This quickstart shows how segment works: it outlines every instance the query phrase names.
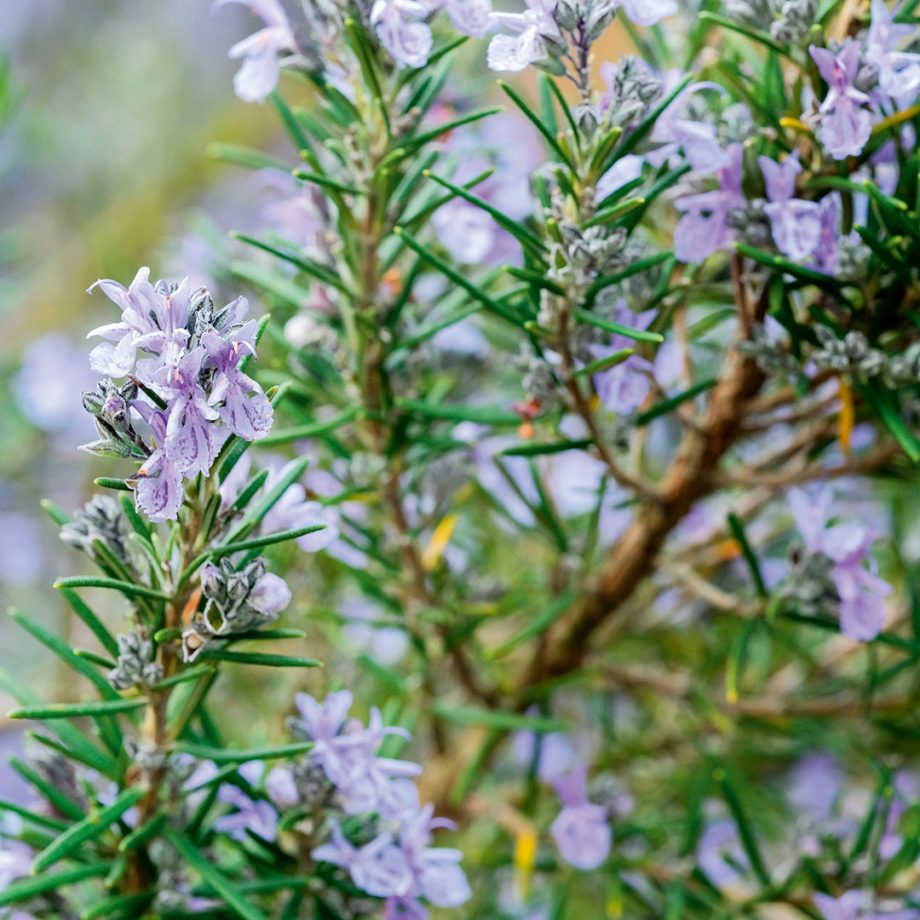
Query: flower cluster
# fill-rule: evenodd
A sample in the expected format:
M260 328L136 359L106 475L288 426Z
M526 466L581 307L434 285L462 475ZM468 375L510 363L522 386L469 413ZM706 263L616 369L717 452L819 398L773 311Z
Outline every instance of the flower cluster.
M797 566L789 589L793 598L807 608L821 609L829 597L837 605L842 633L855 641L866 641L875 638L885 624L885 599L892 591L891 586L866 566L869 549L878 536L860 522L842 522L831 525L833 494L830 488L824 487L810 492L800 489L790 489L788 496L789 504L804 545L805 555L796 557Z
M247 357L255 353L257 321L245 319L250 306L243 296L217 310L206 289L191 290L188 279L175 286L163 281L149 282L149 269L141 268L128 288L113 280L101 280L95 284L123 312L120 321L93 330L90 334L106 340L90 353L92 370L107 377L96 393L87 394L83 402L96 419L101 439L89 447L96 452L145 458L133 482L138 506L154 521L175 519L182 502L182 480L200 474L207 476L222 444L232 434L249 441L266 435L272 426L272 406L259 385L243 371ZM129 378L120 388L111 380ZM143 422L147 437L135 427Z
M422 772L417 764L380 755L380 748L387 736L409 737L403 729L383 727L380 711L373 709L367 726L348 716L353 696L348 690L330 694L322 703L303 693L295 698L299 716L290 722L293 735L314 742L306 763L293 767L276 767L267 778L268 793L279 809L314 804L331 793L344 819L329 819L330 840L313 851L313 859L346 869L355 885L370 896L386 899L386 918L423 918L428 915L423 903L441 907L459 906L470 897L470 889L460 864L461 854L456 850L432 846L432 832L451 823L433 817L432 806L421 807L413 778ZM369 816L372 828L363 839L353 843L344 831L356 816ZM325 782L318 787L313 769L318 767Z

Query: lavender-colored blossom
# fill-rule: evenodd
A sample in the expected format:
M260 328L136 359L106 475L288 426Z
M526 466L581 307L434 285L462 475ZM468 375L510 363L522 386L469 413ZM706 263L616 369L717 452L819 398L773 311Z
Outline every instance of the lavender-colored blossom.
M254 440L265 436L271 428L273 415L272 406L259 385L244 373L239 366L244 356L253 355L257 324L252 320L222 336L210 330L203 334L201 340L210 362L217 371L207 401L209 406L218 407L219 416L232 432L246 440Z
M872 115L868 108L869 96L854 86L861 64L861 49L859 43L852 39L845 42L836 53L828 49L810 46L809 51L822 77L828 86L828 92L819 108L819 137L823 145L834 158L839 159L859 155L869 138L872 126Z
M492 5L491 0L428 0L429 5L432 10L443 9L448 15L452 24L456 29L464 34L476 37L483 37L489 29L491 22Z
M575 763L576 755L575 748L567 735L561 732L552 732L539 735L533 732L521 730L512 736L512 747L515 759L522 768L529 769L539 743L539 759L537 767L537 775L543 782L550 783L572 769Z
M382 834L369 843L359 848L352 845L345 837L338 822L331 822L331 841L314 849L311 855L317 860L335 865L347 870L355 884L364 891L376 897L403 897L410 891L414 882L414 874L406 856L388 833Z
M821 910L824 920L860 920L863 908L866 902L866 896L864 892L855 890L846 892L838 898L821 893L816 893L813 897L816 906Z
M274 842L277 837L278 814L269 802L262 799L252 799L236 786L225 783L218 791L218 799L234 809L231 813L221 816L215 820L213 826L218 832L226 834L238 840L245 840L249 832L268 842Z
M717 171L718 189L686 196L676 201L675 206L682 214L674 233L675 255L683 262L701 262L713 253L729 246L735 237L729 218L732 210L744 206L745 202L741 187L742 173L742 148L740 144L731 144L727 151L728 163Z
M138 404L137 408L151 427L155 441L155 448L136 474L135 494L137 504L155 523L176 518L183 499L182 473L177 463L168 456L165 445L167 438L167 416L161 411Z
M791 489L788 496L789 505L808 553L823 555L833 563L832 576L840 601L839 613L842 633L852 639L864 642L875 638L882 629L885 619L884 599L892 590L891 586L864 565L868 557L868 550L876 538L875 534L858 522L839 523L829 526L833 496L828 487L808 492L803 489Z
M462 853L457 849L431 846L433 829L450 826L452 823L433 818L433 806L427 805L402 823L399 836L399 845L415 876L415 885L412 893L422 897L429 903L438 907L457 907L470 899L471 891L466 876L460 865Z
M128 288L111 279L100 279L89 288L90 293L98 286L105 295L123 311L120 322L98 327L89 332L87 337L100 337L107 340L94 348L90 355L90 365L94 372L116 378L124 377L131 372L136 363L138 350L145 347L151 351L168 343L184 346L188 339L188 334L176 320L175 314L187 306L187 290L181 286L174 292L169 292L159 284L155 286L149 282L150 269L142 266Z
M331 695L321 704L308 694L298 694L295 701L302 720L294 725L315 743L311 755L323 769L327 777L337 789L345 812L352 814L376 811L396 819L417 807L417 793L409 778L420 774L421 766L405 761L378 757L377 752L385 737L391 734L408 735L403 729L383 727L379 711L375 709L366 728L355 720L346 721L353 697L347 690Z
M865 60L876 68L878 75L878 86L881 92L897 100L913 101L920 87L920 55L899 50L899 46L913 41L916 37L916 26L907 23L897 24L885 0L872 0L870 25L866 39Z
M711 883L719 887L724 887L737 882L749 864L739 837L735 822L726 818L720 818L708 823L697 844L696 857L699 866Z
M409 67L416 68L424 66L428 59L433 41L430 27L423 20L428 11L424 3L419 0L375 0L371 12L370 21L380 42L391 55L399 67Z
M765 156L758 158L764 176L768 201L764 210L770 220L773 238L779 251L797 261L805 260L815 252L821 240L822 230L821 214L818 203L795 198L795 179L803 171L796 151L779 164Z
M566 774L555 778L552 783L564 807L551 826L551 833L563 858L574 867L584 870L591 870L602 864L607 857L612 843L612 834L606 808L589 802L587 795L587 767L583 764L577 764Z
M662 19L678 13L679 8L676 0L617 0L616 6L636 25L647 27L654 25Z
M164 365L155 376L155 382L159 383L168 395L167 418L165 449L167 457L175 464L183 475L190 476L197 473L208 474L219 446L213 423L220 414L212 407L200 381L202 366L206 356L205 348L199 346L184 354L173 367Z
M818 203L820 230L818 244L812 254L813 267L828 274L834 274L838 270L841 238L839 226L841 205L839 193L834 192L821 199Z
M0 834L0 892L6 890L17 878L28 876L33 855L31 849L23 843ZM10 817L6 817L1 829L4 834L11 834L17 832L16 821Z
M561 35L553 14L556 6L556 0L526 0L527 8L523 13L492 13L492 27L508 30L512 35L500 34L493 37L488 48L488 67L496 71L519 71L537 62L545 60L548 55L547 39L560 39Z
M234 90L241 99L251 102L262 101L269 95L278 83L280 72L279 57L291 52L295 47L295 40L285 12L279 0L214 0L212 11L231 2L242 3L264 22L265 27L232 46L229 52L231 58L242 59L242 65L234 78Z

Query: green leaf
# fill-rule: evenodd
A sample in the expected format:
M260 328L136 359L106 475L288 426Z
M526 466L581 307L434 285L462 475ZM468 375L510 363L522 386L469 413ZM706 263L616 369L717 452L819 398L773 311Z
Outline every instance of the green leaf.
M306 257L287 252L270 244L241 233L234 232L230 235L245 243L270 254L293 265L322 283L330 286L351 297L346 285L332 269Z
M241 652L219 649L205 649L201 654L201 659L230 662L238 664L272 667L295 668L309 668L322 667L323 663L319 660L310 658L250 652Z
M170 600L170 596L160 591L145 586L110 578L94 576L83 577L79 576L61 578L54 583L53 587L59 590L68 588L92 587L119 591L127 597L143 597L166 601Z
M648 410L636 416L635 423L638 427L644 426L653 420L672 411L683 403L694 398L717 384L716 378L710 378L699 382L678 394L657 404Z
M67 886L106 875L110 868L110 863L97 862L53 874L45 874L38 878L27 878L14 881L4 890L0 892L0 908L30 900L44 894L59 892Z
M95 920L102 917L133 918L147 916L146 909L155 897L155 891L150 890L134 894L119 894L100 900L80 914L80 920Z
M294 177L305 182L316 184L323 188L329 189L341 193L355 195L359 196L365 194L362 190L352 186L347 185L322 175L302 169L294 169L293 172Z
M768 889L771 884L771 880L761 856L755 835L745 813L742 802L733 785L726 776L721 775L721 784L724 797L735 822L743 848L754 872L761 884Z
M66 642L46 630L35 621L27 617L20 611L14 609L10 611L10 618L74 670L86 677L99 691L102 696L112 700L121 700L120 696L105 677L100 674L97 669L88 662L80 658Z
M57 819L33 812L21 805L3 800L0 800L0 811L7 812L15 814L24 820L57 833L67 830L68 824Z
M753 578L758 595L762 598L768 597L768 591L755 553L747 537L743 523L735 513L728 513L728 522L730 529L741 550Z
M81 821L73 825L56 839L51 845L37 855L32 863L31 871L36 874L44 871L62 859L67 857L85 844L100 836L127 811L135 805L145 794L143 788L136 786L126 790L109 806L96 813L92 812Z
M86 603L71 588L63 587L59 589L62 595L68 602L76 614L96 637L104 648L113 658L117 658L119 652L117 642L112 634Z
M52 501L45 499L40 502L42 508L56 524L60 526L69 523L71 519L70 515Z
M457 406L440 403L428 403L421 400L403 399L397 399L397 406L405 411L431 419L438 420L462 422L466 421L489 425L517 425L521 424L521 418L518 414L497 408L478 406Z
M256 549L294 540L306 535L326 529L326 525L319 524L286 531L282 531L247 540L215 546L203 554L203 558L218 558L240 552ZM191 564L196 567L197 560Z
M766 47L776 53L796 63L794 59L782 45L775 41L767 34L746 26L724 16L708 11L703 11L698 14L699 19L705 22L709 22L730 31L735 32L749 39Z
M231 143L211 143L206 149L207 155L213 159L254 170L269 169L277 170L286 173L290 172L290 166L282 160L265 153L263 151Z
M664 337L658 333L635 329L623 325L597 316L585 310L577 309L572 314L580 321L612 333L621 335L636 341L654 343L660 343L664 341Z
M268 747L239 750L213 747L189 742L180 741L176 744L176 748L197 758L205 760L211 760L218 764L242 763L256 761L292 758L308 752L313 748L313 742L300 742Z
M133 491L131 485L124 479L108 477L98 477L92 481L96 486L114 491L129 492Z
M556 154L560 161L566 165L573 172L577 171L575 165L560 144L556 136L554 136L540 118L527 104L515 90L503 81L499 81L499 86L546 140L550 147Z
M159 813L145 823L133 830L120 841L118 849L120 853L130 852L159 834L166 822L166 814Z
M233 883L222 874L200 851L196 845L174 829L166 826L165 835L189 866L199 874L204 882L211 887L214 891L234 913L245 920L268 920L265 916L248 901Z
M590 439L543 443L534 443L514 446L499 451L499 456L517 456L532 457L559 453L571 450L587 450L595 443Z
M624 362L635 353L635 349L630 347L617 350L609 355L595 360L579 368L572 376L576 377L589 376L603 371L618 365Z
M148 703L143 699L121 699L117 700L88 702L83 703L53 704L17 707L8 714L10 718L17 719L42 720L67 719L81 717L99 717L133 711L145 707Z
M452 723L464 726L482 727L505 731L527 730L542 733L566 731L566 724L559 720L543 716L526 715L518 713L489 710L471 706L455 706L439 701L434 704L432 708L435 714Z
M669 260L673 254L669 252L662 252L654 255L638 260L623 270L612 275L597 279L588 290L585 297L586 303L591 304L600 292L609 287L619 283L628 278L641 273ZM649 339L636 339L642 341L664 341L661 337ZM578 310L577 313L586 313L587 311ZM647 335L656 335L653 333L643 333ZM633 334L640 330L632 330ZM589 317L594 315L588 313Z

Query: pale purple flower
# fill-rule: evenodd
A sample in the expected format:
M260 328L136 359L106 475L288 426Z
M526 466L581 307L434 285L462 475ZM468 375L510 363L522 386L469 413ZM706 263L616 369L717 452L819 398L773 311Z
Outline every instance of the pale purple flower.
M30 847L14 839L0 835L0 892L6 890L15 880L29 875L33 854ZM11 817L5 817L2 829L4 835L17 832L18 820Z
M265 784L266 793L273 804L280 809L292 808L299 803L300 797L296 781L290 769L283 766L276 766L270 770L266 777Z
M177 463L168 456L165 446L167 435L167 417L162 411L154 410L139 403L135 406L151 427L155 441L154 449L136 474L135 495L137 506L148 515L152 521L159 522L176 519L183 498L182 473Z
M617 0L616 6L636 25L647 27L654 25L662 19L677 13L679 8L676 0Z
M247 603L259 613L265 617L273 619L290 604L292 596L290 589L284 580L278 575L271 573L265 573L254 585L247 598Z
M242 59L242 65L234 78L234 90L241 99L251 102L263 101L274 89L280 77L279 57L293 51L295 47L294 37L280 0L214 0L212 11L234 1L249 7L252 13L263 20L265 27L232 46L229 52L231 58Z
M428 0L429 5L432 10L442 9L446 11L454 27L464 34L476 37L483 37L490 27L492 7L491 0Z
M862 909L866 902L865 892L855 890L844 893L841 897L837 898L821 893L814 894L813 898L816 906L821 910L824 920L860 920Z
M833 496L829 488L824 487L816 491L809 492L803 489L790 489L788 496L789 505L807 552L826 556L833 563L832 576L840 600L839 615L843 634L856 641L867 641L875 638L884 626L885 616L884 598L891 593L892 587L864 565L868 557L869 548L876 540L874 532L857 522L839 523L828 527Z
M839 159L859 155L869 138L872 126L872 115L868 107L869 97L853 85L859 72L861 52L859 43L851 39L846 41L836 53L813 45L808 50L828 88L828 92L819 108L819 138L823 145L834 158Z
M844 776L842 766L836 757L826 752L818 751L806 756L797 762L791 771L787 796L791 807L796 814L805 814L812 822L822 822L829 818L835 803L840 795Z
M242 371L239 365L244 356L255 354L254 344L257 327L256 321L252 320L222 336L212 331L205 332L200 339L216 372L207 401L209 406L218 408L219 417L232 432L246 440L254 440L265 436L271 428L273 416L273 408L259 385Z
M229 784L225 784L219 788L218 799L222 802L231 806L235 811L217 818L213 825L218 832L226 834L238 840L244 840L250 832L269 842L273 842L277 837L278 814L269 802L262 799L252 799L236 786Z
M898 46L911 42L916 38L916 26L908 23L899 24L895 22L892 14L884 0L872 0L870 25L866 39L865 60L877 69L879 90L895 99L913 100L920 88L920 55L898 50Z
M199 346L184 354L173 367L163 366L154 379L168 396L166 437L164 445L167 457L174 462L182 474L190 476L200 472L207 476L219 446L213 422L219 418L218 412L212 407L200 382L201 369L206 355L205 349Z
M418 0L375 0L371 10L370 21L379 40L400 67L418 68L426 65L433 41L430 27L423 20L428 11L423 3Z
M599 180L596 187L596 200L601 201L625 185L639 178L642 174L644 162L644 158L634 154L629 154L616 162Z
M430 912L414 897L392 897L387 899L384 909L383 920L427 920Z
M523 768L528 769L539 744L539 760L537 768L537 775L543 782L550 783L572 769L576 760L575 748L567 735L561 732L552 732L539 735L531 731L521 730L512 736L512 749L517 763Z
M728 163L717 171L718 189L685 196L675 202L675 206L682 214L674 233L675 256L683 262L700 262L716 251L727 248L733 241L735 235L729 220L730 212L745 205L745 200L741 187L742 171L742 145L733 143L727 150Z
M556 6L556 0L526 0L527 9L521 13L493 13L491 18L493 27L505 29L513 34L499 34L493 37L488 48L488 67L496 71L520 71L535 63L546 59L548 55L547 39L560 39L561 35L553 14Z
M417 808L417 791L409 779L421 773L421 767L410 762L376 756L386 735L395 734L409 737L403 729L383 726L379 710L373 709L367 728L355 720L346 721L353 697L347 690L331 695L321 704L309 695L301 693L294 699L303 721L294 724L315 743L311 755L338 790L344 810L350 815L376 811L388 817L399 818Z
M175 313L188 305L187 290L181 287L175 292L179 295L176 299L160 282L155 286L149 282L150 268L141 267L128 288L111 279L100 279L88 289L88 293L99 287L105 295L123 311L119 322L95 328L86 337L100 337L107 340L94 348L90 355L90 365L94 372L116 378L124 377L131 372L136 363L138 349L145 348L152 351L169 341L183 346L188 340L188 333L175 320Z
M840 244L840 198L839 193L834 192L825 196L818 202L820 233L818 244L812 255L813 267L828 274L834 274L837 270L839 262ZM853 238L858 239L854 231Z
M374 897L401 897L409 892L414 882L414 874L404 853L393 841L389 833L382 834L366 845L357 848L348 842L337 822L331 822L331 842L314 849L311 855L318 861L327 862L347 870L356 886Z
M818 203L795 198L795 179L802 170L797 152L793 152L780 164L763 155L758 159L764 176L768 201L765 207L765 212L770 220L773 239L780 252L797 261L805 260L815 252L821 240L822 224Z
M471 896L470 886L461 865L462 853L456 849L431 846L433 830L439 827L452 826L449 822L433 818L433 806L427 805L402 823L399 836L399 845L415 876L414 894L421 896L429 903L438 907L456 907L466 902Z
M741 878L742 872L748 865L735 823L727 818L720 818L708 823L697 844L696 857L698 865L711 883L718 887L724 887L734 883Z
M576 764L568 773L555 778L552 783L564 807L551 826L551 833L564 860L578 869L589 870L599 867L606 859L612 843L612 831L609 824L607 809L589 801L587 795L587 767L583 764Z

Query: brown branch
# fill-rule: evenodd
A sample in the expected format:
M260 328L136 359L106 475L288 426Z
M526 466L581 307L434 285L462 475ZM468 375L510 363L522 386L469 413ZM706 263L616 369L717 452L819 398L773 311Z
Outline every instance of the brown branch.
M649 573L667 536L698 500L712 492L718 485L716 475L720 461L738 437L748 401L758 393L766 378L755 362L732 348L726 357L721 376L714 390L700 431L688 430L669 469L662 480L658 498L641 504L625 533L609 551L601 571L587 585L579 600L552 628L542 653L533 657L519 685L521 700L536 685L577 668L587 652L591 635L618 611ZM747 315L747 326L764 315L767 298L760 298L753 316L748 308L746 288L737 269L739 309Z

